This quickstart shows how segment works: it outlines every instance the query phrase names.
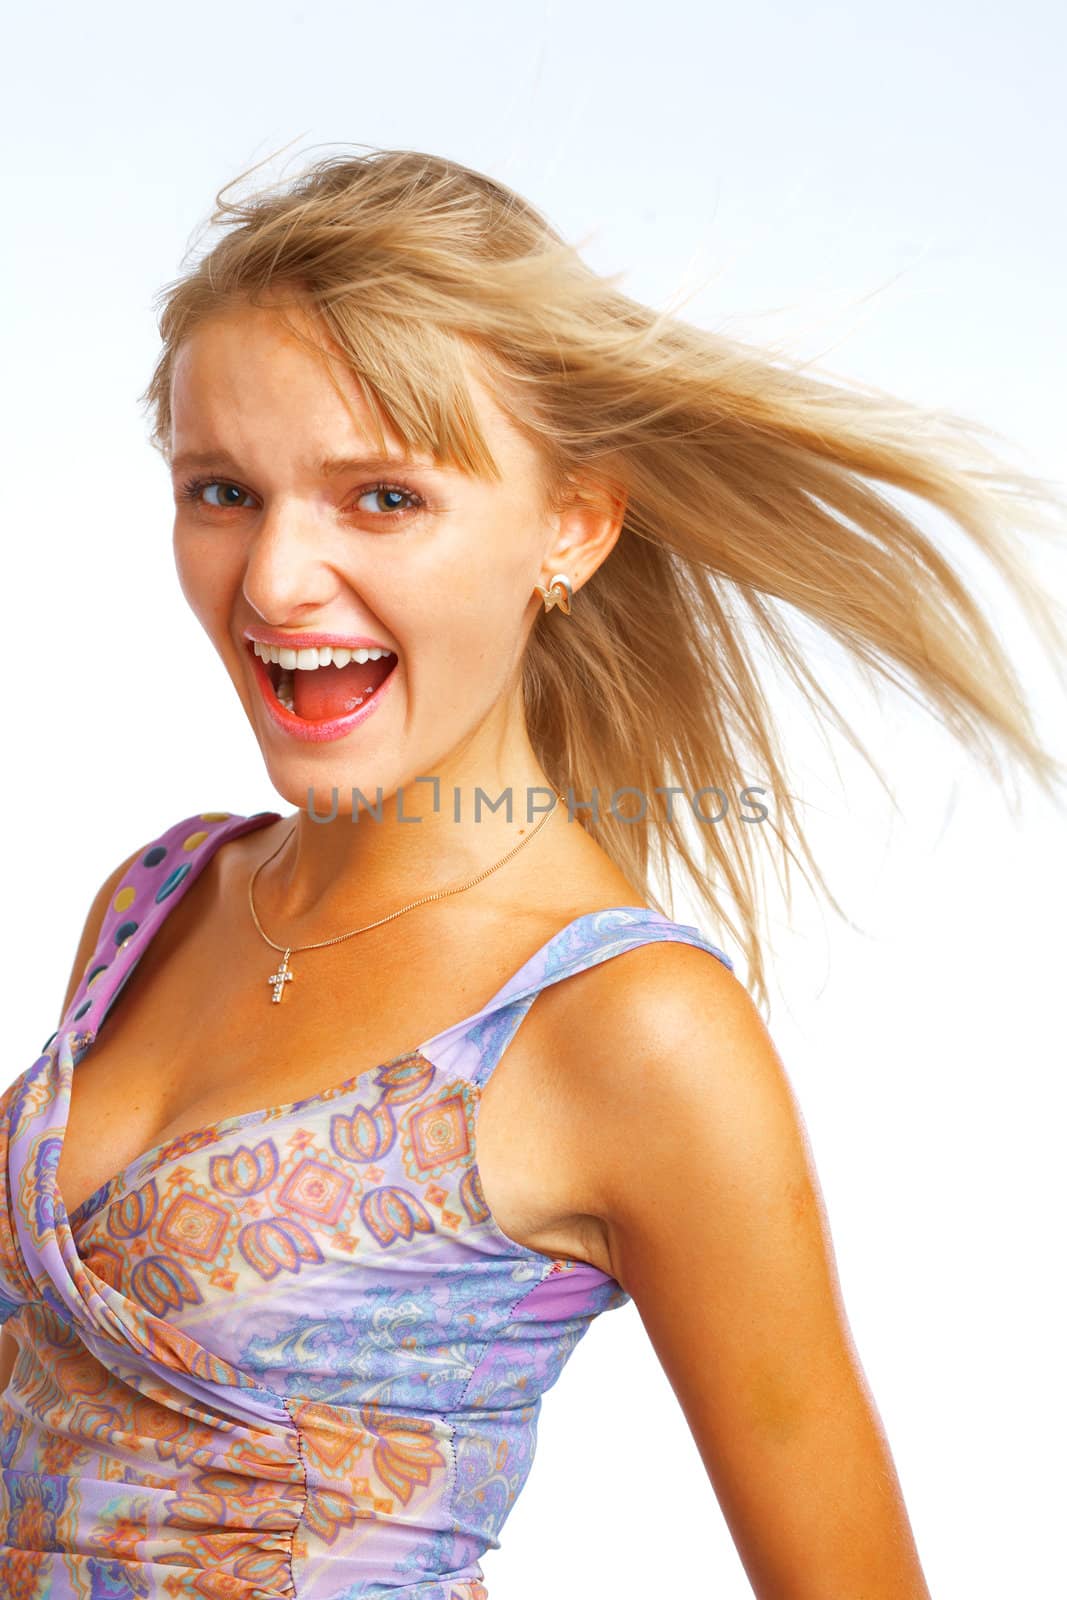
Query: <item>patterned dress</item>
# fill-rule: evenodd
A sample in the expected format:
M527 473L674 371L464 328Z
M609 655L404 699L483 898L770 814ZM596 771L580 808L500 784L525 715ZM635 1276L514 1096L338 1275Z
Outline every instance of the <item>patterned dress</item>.
M19 1347L10 1383L0 1398L0 1592L6 1600L92 1600L181 1595L206 1600L487 1600L479 1557L498 1546L500 1530L530 1471L542 1398L597 1315L630 1299L614 1278L584 1262L543 1255L508 1238L485 1205L476 1156L477 1110L487 1079L542 988L646 942L676 939L732 962L697 930L644 908L623 907L580 915L529 959L483 1008L406 1054L298 1101L226 1117L144 1152L69 1214L55 1182L75 1071L152 937L220 845L279 819L279 812L197 814L173 825L141 853L112 900L93 955L59 1029L0 1099L0 1311Z

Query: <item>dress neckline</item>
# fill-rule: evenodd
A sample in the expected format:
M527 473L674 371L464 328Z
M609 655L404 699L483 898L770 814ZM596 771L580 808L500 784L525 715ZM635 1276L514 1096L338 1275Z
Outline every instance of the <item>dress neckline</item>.
M341 1097L382 1071L422 1059L433 1067L435 1045L475 1026L484 1017L522 995L530 974L543 968L552 951L579 928L595 919L621 912L660 922L669 920L650 907L615 906L578 914L540 945L479 1009L436 1032L421 1044L297 1100L231 1113L151 1145L104 1181L69 1214L56 1180L58 1152L51 1168L54 1201L72 1233L98 1213L120 1189L127 1192L151 1171L215 1142L244 1127L254 1127ZM78 986L58 1032L57 1059L60 1071L58 1100L59 1126L53 1129L60 1153L66 1138L74 1074L79 1063L90 1052L98 1034L131 973L171 911L224 843L280 819L279 812L268 811L247 816L237 814L211 835L178 889L164 901L165 908L130 955L129 964L122 969L95 1030L83 1035L66 1026L67 1016L76 1009L83 985ZM79 1036L82 1042L76 1056L70 1041Z

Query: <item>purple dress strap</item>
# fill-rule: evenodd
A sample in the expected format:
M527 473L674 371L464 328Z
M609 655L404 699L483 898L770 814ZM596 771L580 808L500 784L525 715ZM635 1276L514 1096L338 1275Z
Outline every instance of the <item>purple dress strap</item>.
M584 914L573 920L530 957L479 1011L444 1029L420 1046L420 1053L444 1071L454 1072L482 1088L539 993L548 986L639 946L662 941L684 942L704 949L733 972L733 961L694 926L671 920L649 907L622 906Z

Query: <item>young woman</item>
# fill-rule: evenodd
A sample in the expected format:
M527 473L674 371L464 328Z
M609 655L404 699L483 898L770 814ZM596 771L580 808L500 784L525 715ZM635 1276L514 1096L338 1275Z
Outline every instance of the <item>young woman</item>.
M4 1319L0 1587L22 1599L109 1595L485 1600L481 1566L529 1472L541 1399L596 1314L632 1299L684 1411L753 1587L760 1600L918 1600L928 1594L885 1435L846 1322L816 1174L784 1069L756 1007L767 998L755 878L766 852L809 861L757 668L758 642L807 690L813 714L833 716L785 610L803 612L872 669L920 694L967 748L988 756L997 742L1049 788L1063 775L1035 737L1021 690L985 616L940 550L881 485L940 507L998 564L1056 648L1062 643L1012 536L1042 502L1032 483L1000 474L973 430L817 376L633 303L588 269L527 203L481 174L421 153L383 151L317 162L297 182L219 205L220 238L164 293L161 356L146 396L176 494L175 553L182 590L222 660L286 810L171 817L109 874L90 910L57 1031L3 1097L0 1316ZM655 871L683 871L746 960L747 988L722 948L656 903Z

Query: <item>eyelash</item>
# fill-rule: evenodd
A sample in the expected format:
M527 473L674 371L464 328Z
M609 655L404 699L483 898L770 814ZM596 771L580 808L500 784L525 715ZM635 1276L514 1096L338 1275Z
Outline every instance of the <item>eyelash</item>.
M401 485L384 480L363 486L357 493L357 500L365 495L387 492L404 495L410 507L377 514L374 520L387 521L404 516L408 508L421 509L426 505L424 499L416 492ZM214 485L240 487L228 480L200 477L194 477L182 484L179 493L180 501L190 504L201 504L200 495L204 489ZM216 507L212 509L245 509L241 507Z

